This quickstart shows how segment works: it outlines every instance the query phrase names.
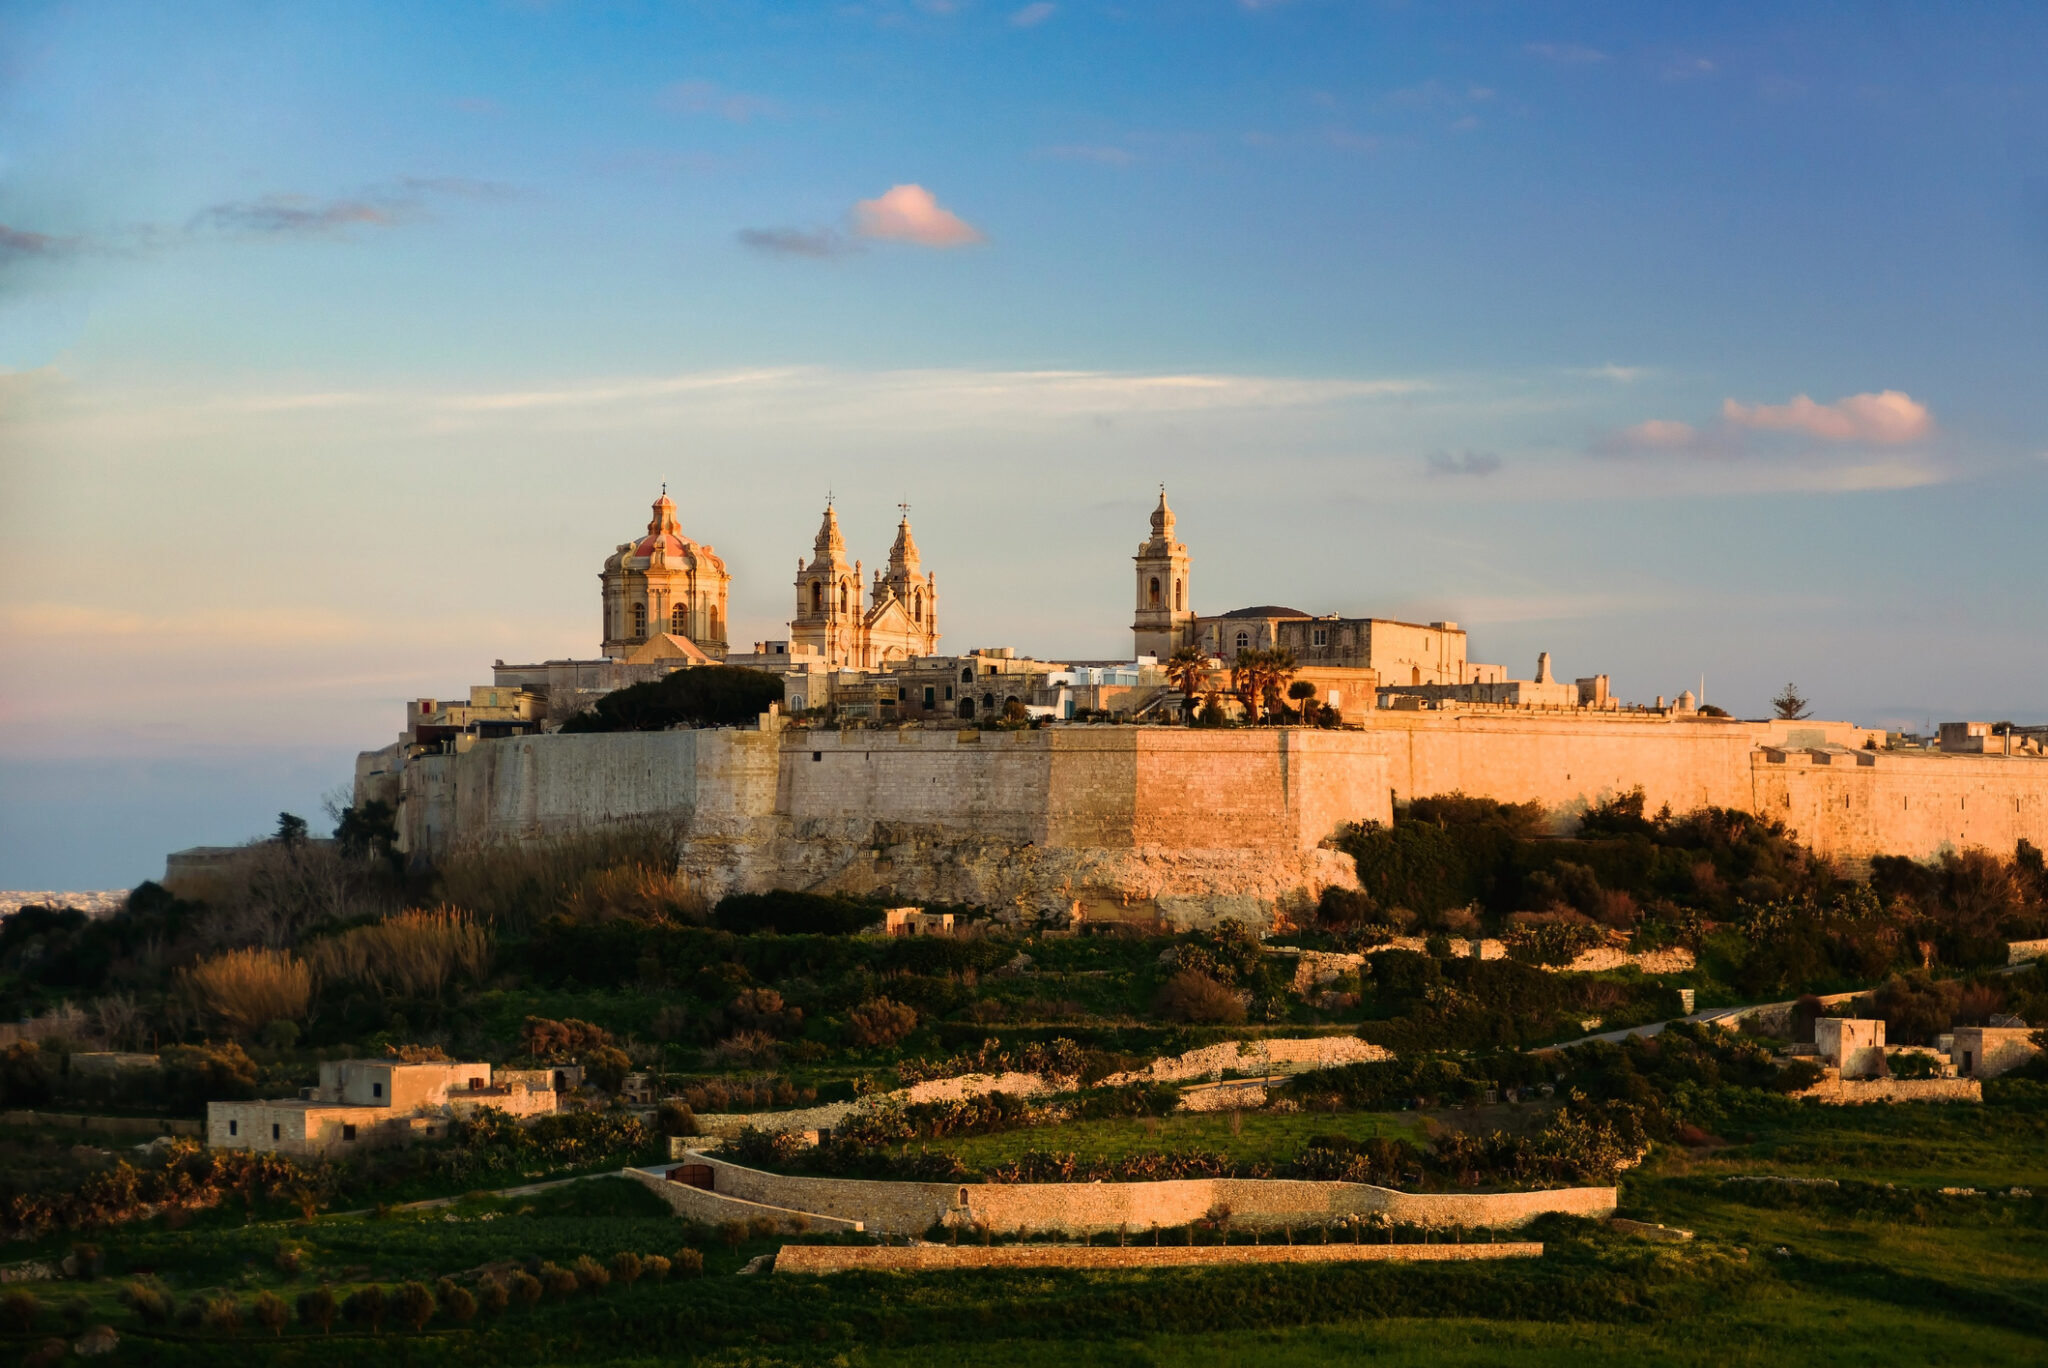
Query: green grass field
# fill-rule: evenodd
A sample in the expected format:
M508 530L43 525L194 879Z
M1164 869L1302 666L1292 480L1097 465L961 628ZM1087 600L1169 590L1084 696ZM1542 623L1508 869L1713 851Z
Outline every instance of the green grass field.
M1354 1139L1402 1137L1421 1142L1422 1117L1416 1113L1241 1113L1176 1114L1168 1117L1085 1121L946 1140L945 1145L976 1171L1013 1160L1029 1149L1068 1151L1087 1157L1117 1158L1136 1151L1187 1148L1228 1152L1243 1160L1279 1163L1291 1160L1311 1136L1341 1134Z
M30 1285L43 1304L35 1331L0 1338L0 1355L32 1347L71 1324L109 1322L124 1334L123 1359L214 1368L228 1352L238 1361L319 1365L378 1360L455 1365L706 1363L732 1368L804 1363L916 1368L973 1360L979 1368L1048 1365L1373 1363L1635 1365L2018 1363L2048 1359L2048 1194L2048 1176L2047 1109L2023 1096L2008 1105L1837 1109L1764 1103L1728 1116L1723 1136L1694 1148L1661 1147L1622 1183L1625 1214L1695 1230L1692 1243L1652 1245L1597 1224L1550 1218L1535 1233L1550 1245L1542 1261L1494 1264L1314 1266L1087 1274L1054 1271L845 1276L823 1280L733 1276L747 1259L778 1247L775 1238L726 1243L676 1220L648 1192L621 1180L597 1179L518 1199L468 1198L449 1210L248 1224L238 1211L206 1212L176 1231L158 1222L100 1234L108 1269L100 1281ZM421 1335L338 1326L326 1337L293 1324L278 1340L247 1325L232 1340L194 1327L141 1325L116 1297L128 1277L154 1270L178 1300L274 1290L289 1300L310 1286L466 1279L488 1264L670 1252L689 1239L705 1252L705 1277L572 1296L458 1326L436 1321ZM984 1161L1049 1137L1084 1153L1181 1143L1279 1159L1312 1133L1402 1134L1421 1123L1416 1113L1246 1114L1234 1132L1230 1115L1091 1123L970 1140ZM1835 1180L1835 1185L1727 1182L1762 1173ZM276 1257L282 1243L302 1250L303 1267L289 1275Z

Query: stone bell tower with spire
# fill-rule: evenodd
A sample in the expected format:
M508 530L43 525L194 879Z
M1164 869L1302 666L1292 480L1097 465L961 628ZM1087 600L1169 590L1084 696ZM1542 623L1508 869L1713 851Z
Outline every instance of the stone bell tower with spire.
M905 504L888 560L886 577L878 575L870 616L878 619L871 624L871 643L883 650L894 644L908 657L936 654L938 637L936 575L921 571L921 557L910 528ZM882 621L882 611L892 600L901 606L901 615L891 614ZM899 640L884 642L878 638L885 632Z
M1136 570L1136 609L1133 627L1136 655L1168 660L1177 649L1195 644L1197 618L1191 607L1189 583L1190 557L1186 545L1174 540L1175 519L1162 484L1157 507L1151 515L1151 537L1140 545L1134 558Z
M808 647L819 652L830 666L857 664L859 628L863 617L861 563L846 561L846 547L834 507L829 499L814 544L814 556L808 564L799 561L796 583L796 613L790 624L791 647Z

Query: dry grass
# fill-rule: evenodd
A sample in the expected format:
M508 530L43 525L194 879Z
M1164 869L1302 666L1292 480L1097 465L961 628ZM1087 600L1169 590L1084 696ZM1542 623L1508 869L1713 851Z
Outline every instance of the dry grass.
M606 884L605 877L617 870L670 871L676 866L676 832L654 827L627 827L533 842L510 841L452 854L440 867L440 892L446 902L476 914L485 924L516 931L531 930L547 918L568 911L572 898L590 906L607 892L631 894L637 888L645 892L645 881L637 876L616 876L616 882ZM682 906L688 899L670 880L669 896Z
M245 949L224 952L199 962L181 974L181 984L196 1006L239 1037L249 1036L274 1020L299 1021L303 1018L312 994L312 975L307 965L283 950Z
M321 981L356 983L390 996L420 997L439 996L454 979L481 980L489 970L492 953L492 935L468 914L450 907L432 911L412 910L308 944L307 961Z

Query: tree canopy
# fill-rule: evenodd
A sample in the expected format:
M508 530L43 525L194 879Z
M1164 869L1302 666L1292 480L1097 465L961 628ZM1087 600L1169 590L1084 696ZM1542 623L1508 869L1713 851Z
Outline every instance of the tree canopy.
M661 679L617 690L599 699L595 706L570 719L561 730L570 733L656 731L678 726L727 726L750 722L784 697L782 681L774 675L739 667L708 665L679 670Z

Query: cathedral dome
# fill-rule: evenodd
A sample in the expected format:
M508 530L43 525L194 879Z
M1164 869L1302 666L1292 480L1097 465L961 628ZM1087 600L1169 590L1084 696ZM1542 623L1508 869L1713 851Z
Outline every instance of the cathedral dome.
M609 563L608 568L644 568L658 561L674 566L688 566L697 562L722 569L723 562L708 545L700 544L682 534L674 502L664 491L652 505L652 515L645 535L636 542L621 546L618 553Z

